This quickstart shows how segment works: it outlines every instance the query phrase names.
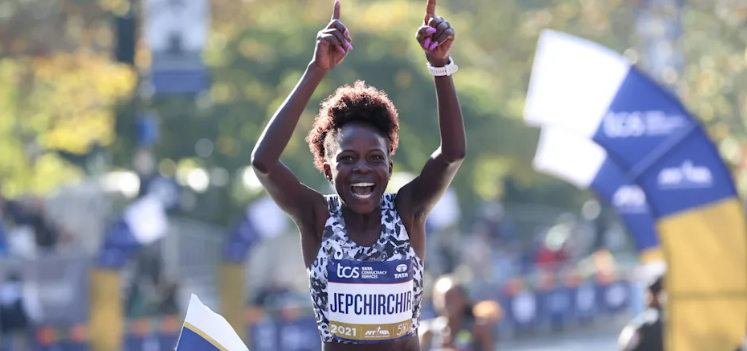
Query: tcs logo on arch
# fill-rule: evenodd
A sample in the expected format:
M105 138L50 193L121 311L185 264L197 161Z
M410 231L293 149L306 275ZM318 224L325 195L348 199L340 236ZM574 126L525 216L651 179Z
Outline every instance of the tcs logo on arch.
M350 278L355 279L360 277L360 269L359 267L355 267L343 266L342 264L338 264L337 267L337 276L341 278Z

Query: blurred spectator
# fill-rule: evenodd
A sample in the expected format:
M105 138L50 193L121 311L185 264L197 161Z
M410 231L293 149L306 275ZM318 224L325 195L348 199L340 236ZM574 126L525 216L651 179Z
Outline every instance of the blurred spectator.
M260 306L277 306L282 304L282 298L287 294L291 293L290 289L275 279L270 279L265 286L259 288L252 302L253 305Z
M30 205L30 210L29 223L34 230L36 243L39 248L46 249L50 249L54 247L58 240L58 232L46 219L46 205L43 199L33 198Z
M148 281L153 286L159 286L162 274L162 260L161 258L162 242L159 240L140 248L135 255L136 266L136 270L138 277Z
M138 256L137 264L132 282L127 294L127 299L126 303L128 316L135 318L139 318L151 316L158 311L161 306L162 299L161 295L162 291L156 277L154 277L148 266L144 267L142 258L147 256ZM167 290L168 288L161 288Z
M8 201L5 205L5 212L10 221L13 225L7 232L7 240L8 250L11 255L20 257L29 258L35 257L40 249L53 249L57 243L59 235L57 229L47 221L46 214L46 208L44 200L39 198L27 198L24 200L18 200Z
M25 225L18 225L11 228L7 233L7 243L9 255L24 258L32 258L36 256L37 251L37 247L34 240L34 232L32 227Z
M493 276L496 282L501 285L509 279L515 276L518 272L516 268L517 263L517 254L516 256L517 247L517 243L508 243L499 247L494 247L492 250L492 256Z
M173 281L167 281L162 285L161 294L160 292L161 299L157 309L159 314L164 315L176 315L180 313L180 307L178 301L178 284Z
M24 302L21 276L14 272L9 274L5 282L0 287L0 332L4 348L8 350L26 350L29 327L29 321Z
M742 343L737 349L736 351L747 351L747 338L746 336Z
M463 262L468 265L474 273L477 279L488 278L490 273L491 255L493 254L487 226L485 222L481 221L475 224L475 226L473 235L468 239L463 252Z
M446 228L439 234L438 243L438 259L440 262L441 274L448 274L453 272L456 267L460 264L459 250L460 246L460 236L457 228Z
M144 317L149 314L148 307L148 301L146 295L143 291L141 280L136 279L127 292L126 301L126 308L125 313L127 317L135 319Z
M425 321L421 324L420 331L421 346L423 350L485 351L494 351L494 342L491 324L498 318L500 313L486 304L482 304L476 316L476 309L468 300L466 289L451 276L442 276L435 284L433 294L433 304L439 316L434 319Z
M36 246L40 248L51 248L56 244L57 238L57 231L45 220L45 211L46 207L43 199L34 197L30 197L21 202L12 201L9 205L16 226L27 227L32 230Z
M538 269L553 271L558 271L567 260L568 258L562 246L556 247L552 247L547 243L543 243L535 256L535 264Z
M619 339L619 349L622 351L663 351L663 335L662 308L666 300L663 284L663 276L658 276L648 286L647 297L646 295L648 308L644 313L638 316L625 327L621 333Z

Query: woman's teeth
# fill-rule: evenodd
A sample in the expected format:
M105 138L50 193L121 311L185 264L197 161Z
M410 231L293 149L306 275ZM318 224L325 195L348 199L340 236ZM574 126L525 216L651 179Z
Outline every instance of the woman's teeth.
M356 197L361 199L365 199L369 198L373 195L374 187L374 183L356 183L351 185L352 194Z

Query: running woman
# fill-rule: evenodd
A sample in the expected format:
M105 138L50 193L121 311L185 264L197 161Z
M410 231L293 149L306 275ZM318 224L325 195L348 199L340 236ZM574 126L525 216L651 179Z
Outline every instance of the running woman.
M300 183L294 174L280 161L280 157L313 93L327 73L343 61L353 47L350 32L340 20L341 4L335 1L331 23L318 33L314 55L300 81L270 121L253 151L252 165L261 183L274 200L296 223L301 234L301 244L310 283L310 292L324 351L371 350L420 351L417 334L423 291L423 262L425 250L425 224L428 214L449 186L466 154L466 140L461 110L451 75L458 70L448 54L456 34L447 21L435 15L435 0L429 0L424 23L417 31L416 39L424 51L428 70L435 76L441 144L426 162L419 176L394 194L385 193L393 168L392 158L398 145L398 113L384 92L360 82L338 88L335 93L324 101L307 138L317 168L334 187L337 194L326 196Z

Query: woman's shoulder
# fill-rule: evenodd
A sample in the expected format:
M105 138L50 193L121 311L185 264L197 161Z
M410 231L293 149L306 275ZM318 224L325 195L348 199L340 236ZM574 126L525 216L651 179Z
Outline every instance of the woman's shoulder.
M340 197L336 194L328 194L323 196L325 200L326 204L326 209L328 213L333 213L337 212L340 208L341 206Z
M384 193L382 196L382 204L388 208L393 210L397 210L398 209L397 204L397 193Z
M335 194L327 194L323 196L327 202L332 201L332 200L337 201L339 200L339 195Z

